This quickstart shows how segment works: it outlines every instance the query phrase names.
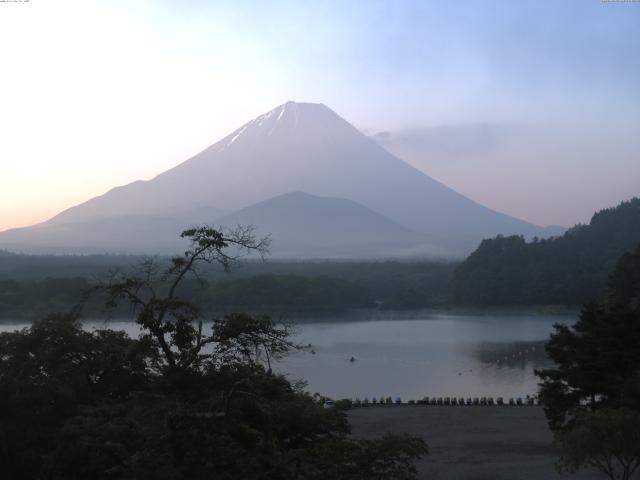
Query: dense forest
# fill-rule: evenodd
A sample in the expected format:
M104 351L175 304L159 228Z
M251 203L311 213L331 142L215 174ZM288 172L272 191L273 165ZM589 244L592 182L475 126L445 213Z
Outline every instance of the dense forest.
M208 314L222 314L237 310L268 313L277 316L333 314L355 309L402 309L441 308L446 306L448 283L455 263L423 262L412 263L394 262L252 262L240 264L230 275L204 267L201 280L191 279L182 286L182 294ZM68 311L85 296L83 312L86 316L100 316L104 314L104 299L98 290L87 296L83 294L106 280L112 270L127 271L129 265L140 261L141 257L97 256L77 257L27 256L4 253L0 266L0 319L12 320L37 318L50 311ZM128 311L120 310L110 314L127 315ZM41 276L37 275L38 264L42 269Z
M577 225L559 237L528 242L521 236L498 237L482 241L478 249L455 269L450 286L452 303L459 305L517 305L556 304L577 305L603 298L609 274L620 256L634 249L640 241L640 198L634 198L615 207L596 212L588 225Z

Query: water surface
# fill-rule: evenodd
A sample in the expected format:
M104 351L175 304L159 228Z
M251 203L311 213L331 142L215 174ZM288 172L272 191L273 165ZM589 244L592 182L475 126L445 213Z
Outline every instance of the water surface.
M290 379L307 379L309 391L337 398L401 396L404 400L421 398L425 396L491 396L516 397L537 392L537 380L533 370L549 365L542 346L552 330L552 323L574 323L575 314L516 313L454 314L443 312L422 313L410 319L395 319L355 320L345 317L343 321L318 321L301 323L296 327L295 340L304 345L311 344L312 351L295 353L278 364L276 369L288 375ZM134 323L123 321L91 321L84 324L89 329L106 327L127 331L131 336L137 336L140 328ZM0 331L14 330L26 324L0 325Z
M280 369L288 373L291 378L305 378L309 383L309 390L338 398L400 396L404 399L417 399L426 396L493 396L514 397L537 393L537 380L533 370L549 365L543 347L551 332L553 323L571 323L576 319L569 315L517 314L455 315L445 313L434 313L422 318L407 320L382 320L339 323L308 323L300 326L295 338L303 344L311 343L315 354L295 354L283 361Z

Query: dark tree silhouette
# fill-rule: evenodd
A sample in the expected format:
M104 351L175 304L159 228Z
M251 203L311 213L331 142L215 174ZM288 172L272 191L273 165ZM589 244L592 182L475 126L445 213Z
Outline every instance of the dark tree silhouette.
M625 407L640 410L640 311L636 300L640 292L640 279L635 268L640 262L640 245L635 252L622 256L612 274L607 303L586 305L583 309L579 319L574 326L557 325L546 348L549 356L555 363L555 367L536 372L542 380L540 393L551 428L557 431L569 426L580 412L606 407L613 408Z
M621 409L604 409L593 412L584 412L577 417L575 424L570 430L556 435L556 444L560 448L561 454L559 465L561 471L573 473L585 466L590 466L602 472L611 480L629 480L640 465L640 412L623 408Z
M124 300L130 304L136 313L138 322L144 330L148 331L161 350L168 367L174 369L187 369L200 360L202 350L206 345L215 342L213 335L203 335L203 323L198 310L191 302L179 297L179 288L182 282L190 276L199 278L198 267L200 263L218 263L226 272L245 254L253 252L264 255L268 252L269 238L256 239L252 227L241 227L225 232L208 225L183 231L180 237L189 239L190 245L183 255L173 256L169 266L163 269L154 258L149 258L142 262L138 272L132 275L113 273L106 288L109 295L108 305L115 306L118 300Z

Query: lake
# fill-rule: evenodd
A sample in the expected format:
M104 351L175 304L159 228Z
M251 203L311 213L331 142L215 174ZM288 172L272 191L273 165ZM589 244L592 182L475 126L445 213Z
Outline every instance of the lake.
M571 324L577 319L575 314L508 313L454 314L447 312L422 312L408 318L390 312L357 319L349 317L300 323L296 326L295 340L303 345L311 344L313 352L298 352L280 362L276 368L292 379L307 379L309 391L336 398L399 396L404 400L433 396L479 397L484 396L522 397L536 393L538 384L533 370L549 364L544 352L544 341L549 338L554 323ZM88 329L106 326L125 331L134 336L140 331L135 323L122 321L92 321L84 323ZM27 324L0 325L0 331L14 330Z

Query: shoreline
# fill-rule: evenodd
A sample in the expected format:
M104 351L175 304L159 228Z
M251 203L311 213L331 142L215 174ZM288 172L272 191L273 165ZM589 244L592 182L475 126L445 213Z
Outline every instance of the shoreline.
M409 320L429 320L438 315L449 315L462 318L469 316L523 316L542 315L577 316L582 306L548 305L532 305L528 306L463 307L404 309L352 309L341 312L288 312L284 311L276 312L261 311L256 309L246 310L246 313L257 315L267 315L276 320L302 324L307 323L326 323ZM27 315L19 317L10 316L4 317L0 315L0 325L25 325L41 318L40 316ZM91 322L135 322L134 318L119 317L103 318L96 316L88 316L80 321ZM231 311L203 313L203 317L221 317Z

